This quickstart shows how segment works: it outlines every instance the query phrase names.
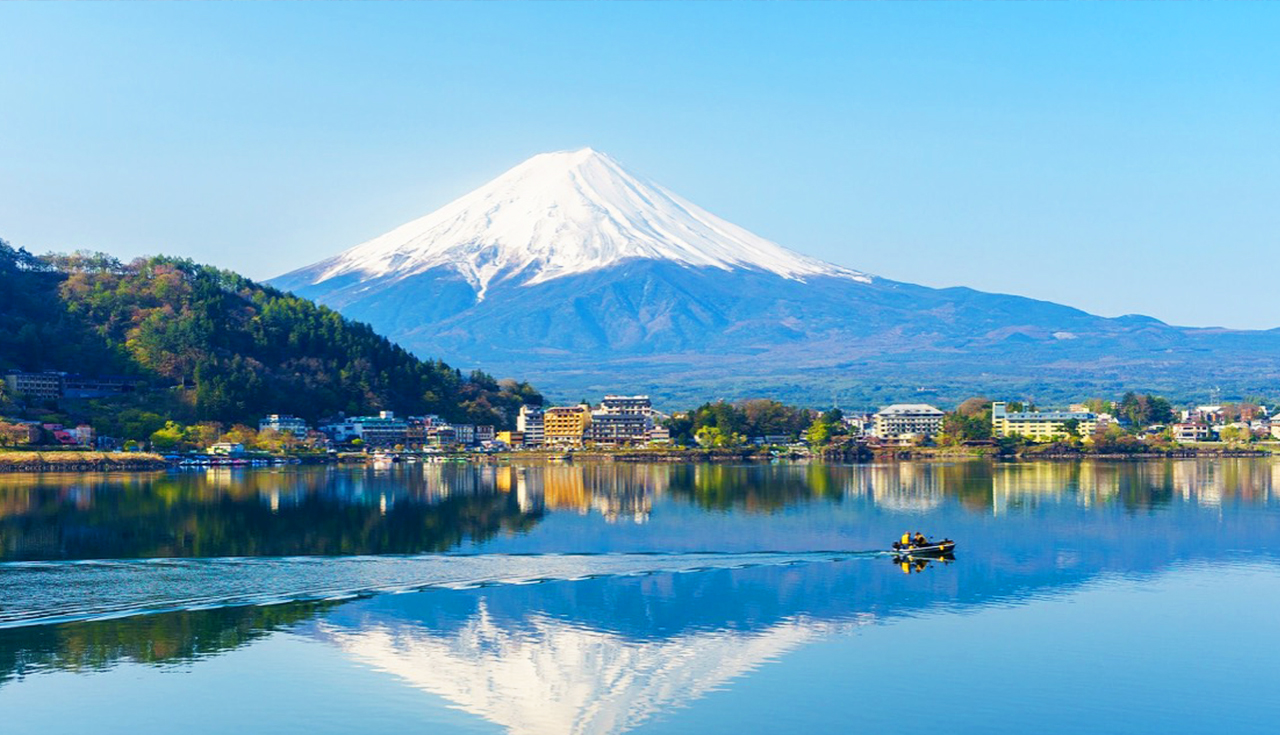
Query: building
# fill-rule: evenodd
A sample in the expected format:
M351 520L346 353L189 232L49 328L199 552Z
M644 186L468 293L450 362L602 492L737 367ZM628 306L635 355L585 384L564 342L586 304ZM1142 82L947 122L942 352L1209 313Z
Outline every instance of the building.
M546 409L543 414L543 424L544 444L554 446L580 446L592 421L591 410L585 405L567 407L554 407Z
M1190 443L1208 441L1211 436L1211 428L1206 424L1194 422L1184 422L1175 424L1170 427L1173 438L1176 442L1183 443Z
M1009 412L1005 402L994 402L992 406L992 434L997 437L1021 436L1036 441L1047 441L1070 434L1068 422L1076 422L1075 433L1080 436L1089 436L1095 432L1099 424L1099 415L1089 412L1052 411L1044 412Z
M645 395L630 396L606 395L603 400L597 414L624 415L632 415L648 417L653 414L652 403L649 396Z
M22 394L30 398L38 400L58 400L63 394L65 373L53 371L35 372L26 372L14 371L5 375L5 381L9 391L15 394Z
M906 437L930 437L940 432L945 413L938 408L925 404L894 404L881 409L873 417L873 435L882 439L898 439Z
M450 424L453 429L456 443L465 446L471 446L476 444L476 426L472 424Z
M456 432L454 427L450 425L441 423L433 426L427 429L427 438L426 445L433 447L450 447L458 443Z
M136 389L137 381L126 377L89 377L57 371L30 372L14 371L4 375L7 386L11 392L24 394L38 400L57 400L64 397L71 398L96 398L132 392Z
M496 437L495 427L491 425L476 425L474 433L474 442L481 445L492 442Z
M279 433L290 433L299 438L305 437L310 427L302 419L288 415L272 414L259 421L259 431L273 430Z
M94 445L95 433L92 427L86 424L81 424L73 428L66 428L62 424L46 423L41 425L44 430L48 432L58 444L65 446L71 446L90 447Z
M671 440L670 430L663 425L656 425L648 431L648 442L651 444L669 444Z
M522 432L516 431L501 431L496 433L496 441L497 441L509 447L519 447L524 445L524 436Z
M39 444L42 436L40 424L32 421L20 421L10 422L0 421L0 445L8 446Z
M387 447L406 444L408 436L408 424L405 420L396 419L392 411L383 411L377 416L352 417L322 425L319 429L327 434L334 443L340 444L353 442L358 439L366 446Z
M239 456L244 454L245 448L242 443L219 442L212 445L208 450L210 454L230 456Z
M846 426L850 436L859 438L873 435L875 423L874 414L866 413L847 413L843 416L842 421Z
M589 423L585 428L585 440L593 444L615 446L641 444L646 442L653 427L648 415L639 412L617 413L592 412Z
M139 382L132 378L115 376L97 377L89 377L67 373L63 378L62 392L64 397L73 398L97 398L134 392Z
M521 405L517 419L517 429L524 437L525 446L541 446L544 442L544 413L542 408L537 406Z

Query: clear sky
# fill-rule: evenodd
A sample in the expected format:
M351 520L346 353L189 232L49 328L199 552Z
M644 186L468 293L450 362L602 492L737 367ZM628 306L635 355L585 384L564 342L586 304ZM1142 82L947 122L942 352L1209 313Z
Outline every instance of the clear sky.
M1144 313L1178 324L1263 328L1280 327L1280 3L924 3L204 4L0 3L0 237L37 252L89 248L127 257L147 253L180 254L264 279L328 256L438 207L535 153L591 145L711 211L793 249L885 277L935 286L962 285L1059 301L1105 315Z

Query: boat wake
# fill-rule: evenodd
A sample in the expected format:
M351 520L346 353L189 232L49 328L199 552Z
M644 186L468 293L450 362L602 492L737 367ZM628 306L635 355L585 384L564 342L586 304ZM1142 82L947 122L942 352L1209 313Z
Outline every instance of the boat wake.
M233 606L268 605L299 601L343 600L383 593L401 593L432 589L461 590L500 585L520 585L579 580L831 562L882 556L883 552L847 551L765 551L740 553L694 552L645 552L582 554L447 554L400 556L162 559L16 562L0 563L0 629Z

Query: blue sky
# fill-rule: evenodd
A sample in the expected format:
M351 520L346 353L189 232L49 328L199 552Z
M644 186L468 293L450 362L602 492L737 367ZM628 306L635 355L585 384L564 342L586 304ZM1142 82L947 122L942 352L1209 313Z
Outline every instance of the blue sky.
M935 286L962 285L1059 301L1105 315L1144 313L1181 324L1263 328L1280 324L1280 4L769 3L0 4L0 237L35 251L89 248L128 257L145 253L177 253L264 279L332 254L432 210L535 153L591 145L711 211L791 248L885 277Z

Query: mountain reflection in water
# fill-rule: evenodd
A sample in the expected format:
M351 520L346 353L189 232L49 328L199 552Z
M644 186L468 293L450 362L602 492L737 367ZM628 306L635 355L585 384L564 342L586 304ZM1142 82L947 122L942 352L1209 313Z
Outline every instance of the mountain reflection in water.
M1043 603L1117 581L1154 580L1183 569L1211 577L1218 566L1234 574L1243 557L1273 566L1280 555L1280 464L1265 460L1112 463L697 466L680 465L450 466L135 476L0 478L0 545L7 561L114 557L419 553L455 549L501 564L502 554L534 566L542 554L607 552L668 551L748 552L877 549L907 529L945 534L959 541L955 562L903 567L889 556L851 556L797 565L623 575L468 589L437 589L343 601L244 606L0 630L0 694L43 672L110 672L120 664L191 665L283 635L316 643L374 672L514 733L620 733L658 722L778 659L876 626Z

